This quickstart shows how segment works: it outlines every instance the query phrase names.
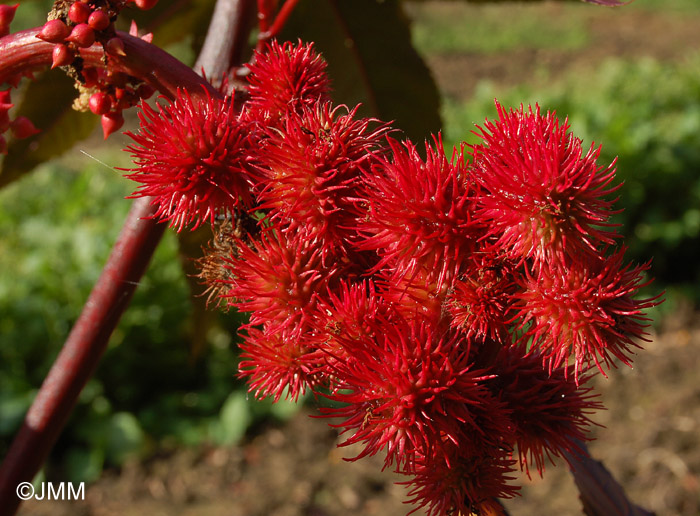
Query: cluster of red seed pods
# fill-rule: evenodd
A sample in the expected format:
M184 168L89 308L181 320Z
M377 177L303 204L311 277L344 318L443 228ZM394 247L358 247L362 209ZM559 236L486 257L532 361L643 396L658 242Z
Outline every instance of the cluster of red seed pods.
M138 79L119 72L114 72L107 68L85 67L80 59L80 50L88 48L96 44L101 44L107 57L125 55L124 43L115 30L114 23L120 11L125 7L133 5L141 9L150 9L156 5L157 0L75 0L71 2L56 2L46 22L37 37L55 45L52 56L52 67L69 67L78 82L82 100L77 106L102 117L101 121L105 138L120 128L124 122L122 111L133 106L141 100L152 95L153 90Z
M9 130L14 138L22 139L32 136L38 132L35 126L27 117L21 116L11 119L9 111L14 106L11 102L11 89L0 90L0 154L7 154L7 142L5 133ZM19 4L13 6L5 5L0 5L0 37L4 37L10 33L10 25L13 20L17 8Z

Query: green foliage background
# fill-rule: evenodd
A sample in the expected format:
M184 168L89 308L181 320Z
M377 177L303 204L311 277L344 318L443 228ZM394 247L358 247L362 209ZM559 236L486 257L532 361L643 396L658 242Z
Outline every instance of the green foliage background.
M495 116L494 97L507 106L534 103L568 117L577 136L603 145L602 163L618 158L618 178L626 183L620 191L622 212L618 217L633 259L644 262L653 256L654 293L666 287L673 293L663 309L672 309L677 291L699 303L700 276L700 54L682 63L606 60L594 74L570 76L540 88L523 85L499 89L485 78L467 101L443 97L441 112L446 145L473 139L473 126ZM168 232L112 341L96 375L88 385L52 459L54 471L78 481L93 480L105 465L119 465L129 456L143 457L163 446L237 442L260 417L285 417L295 410L292 404L246 403L245 389L236 379L236 329L240 321L235 314L222 315L208 326L206 351L199 356L192 348L191 300L174 233ZM112 137L106 150L91 139L0 191L0 457L4 452L99 274L130 204L124 198L134 187L111 167L128 167L128 156L114 151L121 142ZM384 60L399 52L403 63L417 64L421 77L399 76L392 87L407 94L381 115L386 119L406 117L408 133L415 139L425 138L440 123L437 111L427 117L423 130L404 108L424 99L421 111L438 110L432 83L418 57L463 52L494 53L514 48L581 47L590 42L580 18L542 19L535 14L504 21L504 7L495 8L482 19L438 15L424 2L411 5L413 41L419 53L407 48L406 43L386 49ZM393 74L375 75L376 80L357 85L356 72L383 68L369 47L359 48L351 73L344 66L348 51L341 40L312 26L308 29L329 61L341 103L394 100L387 84ZM192 0L185 11L159 18L170 22L159 24L155 42L171 42L170 50L191 62L213 2L209 0ZM22 3L14 29L36 25L50 1L28 0ZM366 2L376 15L400 20L395 37L407 38L408 23L394 2ZM678 0L673 9L700 15L700 5L694 0ZM643 9L666 9L667 2L646 0ZM368 24L369 42L381 37L377 24ZM94 152L107 166L81 155L78 149ZM313 16L333 16L326 3ZM350 18L349 30L359 30L363 20ZM304 33L303 22L296 18L289 27ZM314 12L301 2L300 13ZM195 35L178 38L192 28Z

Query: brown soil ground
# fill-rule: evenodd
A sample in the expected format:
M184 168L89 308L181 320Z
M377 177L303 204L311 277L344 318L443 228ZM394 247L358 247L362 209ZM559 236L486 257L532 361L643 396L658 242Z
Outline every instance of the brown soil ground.
M144 463L127 464L121 471L107 471L98 482L88 487L85 502L33 502L23 505L20 516L195 516L291 516L404 515L408 510L404 488L393 483L398 479L389 472L381 472L381 462L376 458L347 463L341 457L352 456L352 450L338 449L336 432L304 411L282 427L264 427L239 447L184 450L156 457ZM624 367L597 381L606 410L595 417L604 427L595 429L590 451L608 467L636 503L665 516L700 515L700 379L700 316L682 309L662 323L659 331L638 355L634 369ZM478 79L488 78L499 86L525 81L533 69L545 67L551 78L574 71L583 73L596 67L604 56L634 57L646 55L665 60L679 60L700 47L700 18L632 10L601 9L585 19L591 30L591 46L577 51L521 50L488 56L470 55L432 57L429 62L444 93L460 99L470 95ZM577 493L565 464L547 469L544 479L523 477L522 496L506 503L511 515L582 515ZM543 5L543 16L556 11L558 5Z

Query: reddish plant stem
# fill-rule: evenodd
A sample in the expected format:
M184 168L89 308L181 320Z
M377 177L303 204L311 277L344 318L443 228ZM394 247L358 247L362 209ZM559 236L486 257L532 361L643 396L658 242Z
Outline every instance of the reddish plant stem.
M258 26L260 34L264 33L269 29L270 25L270 21L273 15L274 5L274 0L257 0L258 14Z
M255 5L255 0L219 0L216 5L204 44L193 69L207 76L217 87L233 67L239 66L242 62L243 50L246 44L251 27L249 21Z
M203 95L205 91L211 96L220 97L219 92L200 76L187 66L163 50L141 39L119 31L118 35L124 43L125 56L110 56L110 66L114 69L142 79L166 96L173 98L178 88L186 89L194 96ZM34 28L0 38L0 83L10 81L12 77L49 66L52 62L53 44L44 42L36 37L41 28ZM104 51L100 45L80 50L80 55L89 66L103 66Z
M654 516L654 514L632 503L627 497L624 490L602 463L591 458L585 444L579 441L577 444L583 452L582 454L567 453L566 456L570 466L570 470L580 494L580 498L584 512L588 516Z
M278 13L272 25L267 30L263 31L261 30L257 47L260 51L264 45L264 43L277 36L283 28L297 4L299 0L286 0L284 4Z
M151 217L155 211L148 198L142 198L134 202L121 233L104 268L67 340L42 385L20 428L0 469L0 516L13 515L21 502L15 491L20 482L31 482L45 460L76 403L79 394L87 381L92 375L107 345L110 336L128 305L137 286L164 232L166 224L156 224Z

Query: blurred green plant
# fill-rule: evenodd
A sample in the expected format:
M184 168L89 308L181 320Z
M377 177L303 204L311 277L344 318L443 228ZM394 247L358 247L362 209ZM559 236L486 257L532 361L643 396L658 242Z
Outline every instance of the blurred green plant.
M235 381L237 357L233 340L239 322L235 314L222 318L209 334L210 349L195 360L189 346L190 303L188 287L181 268L176 237L171 231L166 236L130 307L111 340L109 348L94 378L82 393L78 407L55 449L53 464L73 479L83 481L95 480L105 465L119 465L130 456L150 453L157 442L174 445L207 443L230 444L239 441L252 422L263 417L286 417L296 406L284 403L271 412L268 404L245 403L245 387ZM132 185L119 174L95 162L77 159L80 170L74 170L77 151L71 153L74 165L67 168L61 161L49 164L0 191L0 271L14 271L0 274L0 395L0 455L4 454L39 386L66 337L104 263L130 205L123 198L132 191Z
M560 7L543 22L541 7L537 4L513 4L508 6L508 16L504 17L504 7L497 4L487 4L475 6L465 6L462 2L414 3L408 2L408 13L416 20L412 28L414 44L423 52L445 54L473 53L488 54L512 50L550 48L573 50L585 46L589 40L587 27L584 21L596 12L589 7L580 3Z

